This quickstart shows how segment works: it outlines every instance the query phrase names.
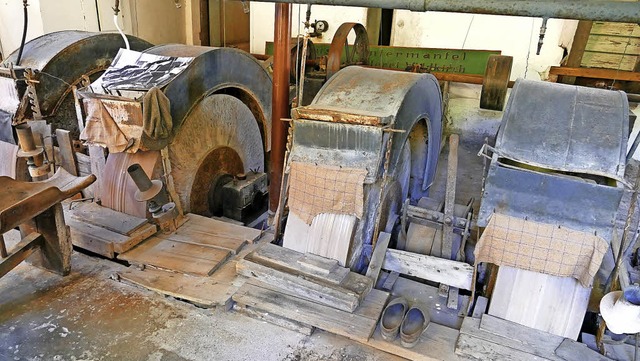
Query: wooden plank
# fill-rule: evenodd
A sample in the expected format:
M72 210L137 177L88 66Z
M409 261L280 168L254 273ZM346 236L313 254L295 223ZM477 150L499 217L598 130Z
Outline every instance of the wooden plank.
M76 152L74 153L77 160L77 166L79 174L79 176L87 176L87 175L91 174L91 170L90 157L82 153Z
M581 66L591 68L599 68L618 69L622 71L634 71L634 67L639 57L634 55L609 54L603 53L585 52Z
M517 349L510 348L498 343L491 342L470 336L470 335L461 333L458 338L456 345L455 352L458 355L463 357L468 360L475 360L484 361L488 360L503 361L535 361L548 360L531 354L523 352Z
M203 231L194 230L192 225L188 222L171 234L160 234L158 237L172 241L204 246L230 251L233 254L237 254L243 246L247 244L247 241L235 238L222 237L214 233Z
M73 204L71 209L65 211L66 214L78 221L92 224L123 235L130 235L139 228L148 223L147 219L141 218L118 212L106 207L103 207L93 202L80 202Z
M126 240L122 241L114 241L113 243L114 251L117 253L123 253L131 249L136 246L143 241L154 235L158 232L158 228L156 224L147 223L130 234Z
M260 238L263 233L259 230L226 222L224 222L201 216L196 214L189 213L187 216L190 220L185 224L190 226L191 229L207 232L211 234L215 234L221 237L231 238L252 243Z
M366 274L367 277L371 278L374 284L376 284L381 270L389 243L391 238L391 234L384 232L380 232L379 236L368 267Z
M75 152L73 148L72 140L69 131L62 129L56 129L56 137L60 151L61 161L61 165L66 171L75 176L79 175L76 163Z
M591 30L591 34L596 35L612 35L621 36L640 37L640 26L636 24L632 23L621 23L603 22L597 21L593 22L593 26Z
M588 304L590 289L582 286L574 279L569 277L559 277L503 266L499 268L488 314L526 326L576 340L580 330Z
M351 109L326 105L321 106L321 107L310 105L311 106L299 107L292 110L292 115L293 119L304 119L317 120L331 122L355 124L378 126L379 125L388 124L392 116L388 114L382 114L358 110L355 112Z
M456 310L458 309L458 302L459 292L458 288L454 287L449 287L449 289L447 299L447 308L453 309Z
M99 146L88 146L91 165L91 173L95 175L97 179L92 185L93 195L94 193L95 200L99 200L104 196L103 191L106 191L103 185L104 173L104 169L106 165L106 162L103 148Z
M189 274L203 276L211 275L224 262L231 256L231 252L224 250L209 247L183 243L157 237L152 237L131 250L120 255L116 258L135 264L148 265Z
M619 36L601 35L591 35L585 49L594 52L601 52L617 54L640 55L640 38Z
M474 269L471 265L465 263L424 255L417 254L398 250L388 249L384 260L383 269L394 271L404 274L435 282L442 283L455 287L470 290L472 285Z
M269 323L309 336L314 333L314 327L305 324L294 320L287 319L259 309L254 307L239 304L235 303L233 306L233 310L239 313L252 318Z
M25 237L10 251L8 256L0 261L0 277L4 276L27 258L42 246L44 240L41 234L33 232Z
M267 284L283 289L296 296L338 309L349 312L353 312L359 305L361 300L366 296L341 287L337 285L317 283L295 274L291 274L273 269L247 260L240 260L236 265L236 269L238 274L246 277L255 279Z
M348 268L341 267L335 263L333 267L320 271L305 267L299 262L301 259L310 257L323 259L322 257L298 252L287 248L281 247L271 244L266 244L247 256L247 259L266 266L295 274L299 274L307 278L320 280L328 283L341 284L346 279L350 272ZM366 278L364 275L356 278Z
M564 338L553 334L541 331L528 327L522 326L516 323L505 320L486 314L481 317L479 328L482 332L486 332L517 342L515 345L528 352L543 357L548 357L555 353L555 349L561 344ZM507 343L507 341L502 342Z
M602 355L597 352L590 349L584 344L575 342L568 339L564 339L555 351L555 354L560 357L567 361L583 361L587 360L592 361L611 361L612 359L608 357Z
M380 327L378 326L372 337L365 344L380 350L406 359L418 361L454 361L459 359L454 352L456 340L459 334L458 330L444 326L431 322L414 347L409 349L402 346L399 338L392 341L383 340L380 334Z
M345 267L347 264L347 260L357 223L357 218L352 215L323 213L316 216L313 220L308 233L306 252L337 260L341 266Z
M527 333L526 327L511 323L509 328L503 332L497 334L482 329L480 326L482 322L487 315L483 315L481 319L472 318L468 317L464 319L460 332L460 336L467 336L465 344L471 348L466 351L463 347L464 352L459 352L457 345L456 349L456 353L460 355L473 355L477 352L488 357L487 351L482 351L494 345L501 345L495 351L495 358L485 358L488 359L495 359L510 360L511 355L514 355L513 350L518 350L515 355L525 360L529 359L561 361L561 359L555 355L555 349L562 343L562 338L556 340L555 335L545 334L552 337L548 339L529 339ZM509 332L515 332L517 333L509 335L511 337L503 337ZM519 333L521 330L523 334Z
M228 263L234 272L235 264L228 262L213 275L208 277L203 277L195 276L152 268L148 268L141 270L131 267L118 273L119 279L126 282L142 287L161 294L166 295L192 303L201 307L209 308L218 306L228 309L231 307L231 297L237 289L229 280L221 280L220 277L216 277L216 273L223 272Z
M267 288L264 284L257 284L252 281L247 281L232 298L238 303L257 308L273 314L307 324L317 328L361 342L366 342L373 333L376 327L378 318L388 298L388 293L374 289L353 313L347 312L296 297L287 293Z
M640 82L640 73L636 72L625 71L610 69L588 68L580 68L558 67L551 66L549 74L552 75L565 75L579 77L583 77L601 79L614 79L622 81L627 81Z
M73 218L67 219L67 224L70 228L70 237L73 245L111 259L115 258L115 253L113 243L115 241L126 241L128 237L100 227L78 221Z

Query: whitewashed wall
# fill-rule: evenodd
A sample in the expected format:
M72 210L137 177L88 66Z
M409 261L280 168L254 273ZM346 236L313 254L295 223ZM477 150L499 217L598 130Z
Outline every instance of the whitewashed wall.
M251 2L251 53L265 54L265 43L269 41L273 41L275 8L274 3ZM325 20L329 22L329 30L325 33L321 39L314 39L314 41L325 43L330 43L338 27L345 22L357 22L366 24L367 12L366 8L331 6L318 6L314 5L312 8L311 21L318 20ZM292 5L292 36L294 37L299 33L304 34L304 24L306 13L306 5Z
M0 45L2 49L2 53L7 56L20 46L23 26L23 8L22 1L10 0L0 0ZM30 1L30 6L28 7L29 23L27 34L27 41L41 35L44 33L39 1Z
M563 49L560 45L567 46L573 37L576 21L549 19L541 55L536 55L540 27L543 19L536 18L432 12L424 13L414 13L407 11L396 11L392 31L392 45L401 46L492 50L501 50L503 55L509 55L514 57L512 80L522 76L531 79L544 79L550 66L559 64L563 55Z

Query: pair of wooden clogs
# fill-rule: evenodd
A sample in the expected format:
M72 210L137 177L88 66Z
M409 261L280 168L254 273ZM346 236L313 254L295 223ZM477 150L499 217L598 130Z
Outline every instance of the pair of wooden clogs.
M399 297L392 300L385 308L380 319L381 334L383 338L388 341L394 341L400 334L400 340L403 347L408 348L412 348L417 344L420 337L427 327L430 321L430 317L425 308L420 305L414 305L410 307L408 302L405 298Z

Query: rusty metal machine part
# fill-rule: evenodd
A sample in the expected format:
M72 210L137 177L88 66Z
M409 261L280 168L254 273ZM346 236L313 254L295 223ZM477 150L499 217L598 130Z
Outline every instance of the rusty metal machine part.
M329 79L343 67L351 65L362 65L367 64L369 55L369 48L368 35L366 29L362 24L356 23L343 23L338 29L334 36L331 44L327 61L326 79ZM348 45L348 37L353 29L355 36L354 44Z
M442 135L442 100L438 82L432 75L408 73L351 66L340 71L326 83L309 106L301 108L293 114L305 114L303 119L299 117L295 121L291 161L307 162L331 166L366 168L364 203L365 212L356 229L349 264L353 268L358 269L365 265L377 232L393 229L393 219L397 219L404 197L419 199L427 194L435 173Z
M10 67L17 61L17 51L10 55L0 65L0 83L10 82L14 85L0 84L0 118L8 118L15 122L21 122L31 117L32 107L37 107L41 116L55 127L70 130L76 140L79 134L75 113L73 97L71 93L72 86L79 84L83 77L96 78L106 69L123 44L122 38L118 34L77 31L60 31L41 36L26 43L19 68L28 68L33 72L30 81L34 91L28 93L25 85L26 77ZM144 50L152 45L137 37L129 36L129 41L133 50ZM15 120L17 105L24 101L24 97L28 97L29 106L25 114L20 114ZM11 73L19 75L16 80Z

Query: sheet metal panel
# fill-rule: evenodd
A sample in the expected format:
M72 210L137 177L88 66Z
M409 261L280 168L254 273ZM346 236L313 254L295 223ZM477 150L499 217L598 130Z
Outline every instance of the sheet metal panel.
M555 170L603 176L621 181L624 179L625 159L629 129L629 111L627 98L624 92L518 79L511 94L496 141L496 148L501 156L532 165Z
M477 223L479 227L486 227L492 213L495 212L544 223L562 225L568 228L588 232L593 232L610 242L616 214L623 192L623 188L594 184L571 177L560 176L552 173L543 173L522 169L516 169L500 166L494 156L486 181L486 186L483 195Z

